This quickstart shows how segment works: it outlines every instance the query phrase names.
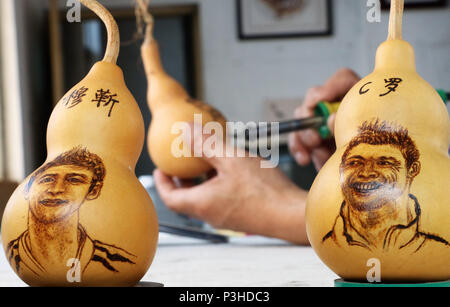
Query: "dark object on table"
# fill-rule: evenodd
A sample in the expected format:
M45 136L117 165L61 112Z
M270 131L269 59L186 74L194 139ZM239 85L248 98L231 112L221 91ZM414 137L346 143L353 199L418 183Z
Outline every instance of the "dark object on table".
M181 225L182 226L173 225L162 222L159 222L159 231L161 232L168 233L181 236L185 236L198 239L207 240L213 243L228 243L228 237L221 235L212 233L208 231L204 230L200 228L194 228Z
M205 229L205 225L202 221L190 218L184 215L178 214L168 209L161 199L154 184L153 176L148 175L139 177L139 179L150 196L157 212L159 224L159 231L161 232L210 241L213 243L224 243L228 242L228 237L218 234L216 234L209 230Z

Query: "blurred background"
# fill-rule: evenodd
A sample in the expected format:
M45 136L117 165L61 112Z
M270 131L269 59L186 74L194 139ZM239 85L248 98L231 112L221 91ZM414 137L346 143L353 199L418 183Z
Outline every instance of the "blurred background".
M155 35L160 44L163 63L168 73L181 82L192 96L206 101L217 108L231 121L261 121L291 119L296 106L300 105L308 88L321 84L339 68L349 67L362 76L372 72L376 48L387 36L388 11L382 8L379 22L374 20L368 4L376 1L342 0L151 0L151 11L156 18ZM80 22L69 23L66 17L74 1L58 0L0 0L1 58L0 69L0 200L3 206L16 185L44 162L46 155L45 135L47 122L54 105L69 89L86 75L93 63L102 59L106 42L106 32L102 23L91 13L83 8ZM413 6L407 7L404 17L404 37L415 47L418 73L435 87L450 91L450 4L444 0L409 1ZM146 103L147 86L139 49L142 41L137 35L134 0L102 0L101 3L111 10L118 22L121 34L122 46L118 64L124 71L127 84L139 103L147 128L152 118ZM299 168L288 154L285 144L281 144L281 168L301 187L308 189L315 175L314 166ZM154 168L145 146L136 170L138 176L151 174ZM381 5L387 5L389 1L381 1Z

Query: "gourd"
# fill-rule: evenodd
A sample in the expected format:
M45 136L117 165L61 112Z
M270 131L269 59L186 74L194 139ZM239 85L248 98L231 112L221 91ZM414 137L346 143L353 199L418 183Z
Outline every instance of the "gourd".
M195 157L189 149L187 154L182 154L183 148L190 147L189 140L182 140L179 147L175 146L182 136L176 129L175 123L187 123L194 122L194 115L201 115L202 126L211 122L218 122L225 132L226 121L222 114L212 107L199 100L192 99L179 83L166 73L161 62L158 44L153 35L153 29L154 19L147 10L147 7L142 0L137 0L146 24L145 39L141 47L141 53L148 82L148 89L147 98L152 117L147 138L148 150L152 160L156 166L166 174L182 178L193 178L201 175L210 170L211 166L199 157ZM179 154L173 152L179 149Z
M306 219L307 233L313 248L325 264L345 280L368 281L377 262L382 282L417 282L442 281L450 279L450 196L449 192L450 172L450 162L447 150L450 142L450 123L448 113L438 93L416 73L413 47L401 38L403 1L392 1L388 39L380 45L377 51L374 71L354 86L346 95L337 113L335 128L337 150L321 170L315 180L307 198Z
M143 147L145 129L142 116L135 100L125 84L122 71L116 64L120 43L118 28L112 16L101 4L93 0L80 0L83 4L95 12L106 24L108 31L108 45L104 59L96 63L84 79L70 90L56 105L49 121L47 133L48 155L46 161L21 184L9 200L2 221L2 241L6 256L15 272L30 286L130 286L136 284L148 270L156 250L158 231L157 215L149 196L136 177L134 171L138 158Z

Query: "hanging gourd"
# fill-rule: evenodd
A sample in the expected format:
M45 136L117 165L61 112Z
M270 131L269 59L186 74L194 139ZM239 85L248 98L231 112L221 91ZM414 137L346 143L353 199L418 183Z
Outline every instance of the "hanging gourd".
M141 53L148 82L148 91L147 98L152 117L147 140L149 153L153 162L160 170L169 175L181 178L193 178L203 174L210 170L211 166L200 158L193 155L190 149L186 152L186 148L190 147L189 140L184 139L181 134L183 129L177 130L177 124L194 122L194 115L201 119L202 126L212 122L218 123L222 128L222 132L225 131L226 121L222 114L209 105L191 98L183 87L179 83L166 73L161 62L158 44L153 35L154 19L147 10L147 4L142 0L138 0L138 8L143 16L146 24L145 39L141 47ZM221 131L214 131L218 135Z
M391 4L391 13L388 39L380 45L377 51L374 71L354 86L345 97L337 113L335 130L337 150L319 173L308 195L306 214L308 236L313 247L321 259L337 274L346 280L365 281L375 271L370 271L375 264L382 282L415 282L444 281L450 279L450 196L449 192L450 166L448 151L450 140L450 120L445 106L436 91L416 73L414 51L411 45L402 39L401 29L404 0L394 0Z
M32 286L126 286L136 284L148 270L155 253L158 234L157 216L150 198L136 177L134 171L138 158L143 147L145 130L141 113L135 100L125 84L122 70L115 64L118 56L120 43L118 28L111 14L95 0L81 0L81 2L97 14L108 27L108 46L103 61L96 63L86 77L66 94L59 102L52 113L48 126L47 134L48 156L45 162L22 183L9 200L2 221L2 241L7 258L13 269L23 281Z

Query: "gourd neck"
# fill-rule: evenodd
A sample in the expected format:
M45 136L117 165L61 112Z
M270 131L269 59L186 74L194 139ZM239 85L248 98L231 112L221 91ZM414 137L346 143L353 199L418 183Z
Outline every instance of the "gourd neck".
M413 47L407 42L401 39L389 39L381 44L377 49L375 65L375 70L391 70L412 71L416 72L415 60L415 56Z
M86 77L88 78L93 77L98 78L100 77L102 81L106 81L109 83L114 84L125 83L124 76L123 72L121 68L115 64L109 62L102 61L95 63L91 69Z
M389 71L387 70L404 71L416 71L415 62L414 50L411 45L402 39L402 27L404 7L404 0L391 0L391 4L389 22L388 36L387 40L380 45L377 51L376 57L375 70L382 70Z
M143 59L147 75L151 78L154 72L166 74L165 70L162 64L160 55L159 46L157 42L153 37L153 35L146 36L146 37L142 45Z

